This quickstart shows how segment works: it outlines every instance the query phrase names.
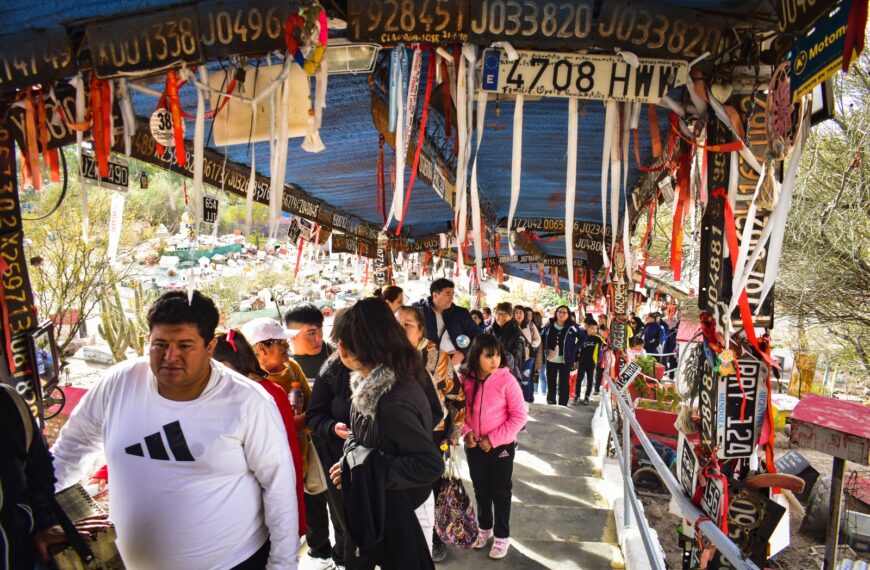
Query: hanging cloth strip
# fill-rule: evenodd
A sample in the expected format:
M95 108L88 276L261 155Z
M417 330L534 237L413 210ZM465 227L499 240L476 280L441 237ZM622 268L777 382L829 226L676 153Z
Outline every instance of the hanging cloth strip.
M512 159L511 182L511 194L507 225L508 231L508 244L510 255L515 255L515 251L513 245L513 240L510 239L513 224L513 220L518 204L520 196L521 184L522 162L522 139L524 94L518 92L515 102L513 122Z
M690 168L691 162L690 145L681 145L677 160L677 182L671 244L670 263L674 281L681 281L683 237L683 225L690 199Z
M636 125L639 118L640 107L626 103L622 103L621 146L620 158L622 166L622 182L621 186L623 210L622 247L624 255L624 268L628 283L633 282L633 258L630 254L631 250L630 243L631 234L629 228L629 214L627 188L629 165L629 159L628 154L629 150L630 132L632 124ZM632 113L635 109L639 113Z
M725 209L724 215L726 239L728 244L731 262L733 270L736 266L739 247L733 211L723 188L718 188L713 190L712 195L715 197L720 197L724 199ZM769 365L772 363L759 346L758 340L755 333L754 325L745 287L740 293L738 302L739 310L747 339L758 354L765 358Z
M483 241L479 190L478 183L478 159L483 136L488 93L482 89L478 91L477 106L476 141L475 155L472 167L470 188L472 211L472 239L474 246L476 271L479 276L483 271ZM473 61L468 69L474 69Z
M136 131L136 119L131 97L126 79L122 78L118 80L118 90L121 114L123 122L123 126L125 153L127 156L131 156L132 146L132 138Z
M194 138L193 174L195 203L194 207L195 217L195 227L198 236L203 216L203 174L204 152L205 105L203 91L197 88L197 112L195 121ZM201 79L203 83L208 84L207 70L203 65L200 69Z
M651 245L650 235L654 223L657 204L657 198L653 198L649 203L648 224L641 244L641 248L644 252L640 283L639 284L640 288L645 288L645 283L647 270L647 266Z
M434 53L431 48L427 48L429 53L426 83L423 107L421 118L417 135L416 147L409 179L407 190L405 195L401 218L399 220L395 235L400 235L404 219L411 197L412 189L415 181L423 144L425 139L429 110L430 98L434 82L435 66L434 57ZM415 54L415 61L419 52L419 49Z
M473 95L473 85L469 87L469 77L473 82L473 65L471 66L472 74L467 72L468 64L467 51L464 46L459 56L457 75L457 130L458 144L455 211L454 213L457 242L465 241L467 226L467 178L468 158L470 151L470 143L469 139L470 129L470 121L468 103L468 98Z
M111 149L110 132L111 101L108 82L98 79L95 74L91 75L90 85L92 132L94 148L100 178L108 178L109 174L108 158Z
M868 15L868 2L861 0L853 0L847 22L842 63L842 72L847 72L853 56L853 52L859 55L862 53L864 46L864 35L866 27Z
M620 147L622 128L622 104L617 102L614 105L614 112L613 125L614 133L611 137L610 164L610 195L609 199L610 209L611 237L611 253L616 249L617 224L619 217L620 181L620 175L622 167L620 152Z
M33 90L27 88L25 96L25 128L24 133L25 137L25 148L23 149L24 165L22 178L26 184L28 180L35 190L42 190L41 170L39 162L39 142L37 124L37 111L36 104L34 100Z
M609 169L613 144L614 131L617 127L618 121L618 109L617 102L609 99L605 104L606 111L605 116L604 138L602 158L601 175L601 196L602 218L602 227L607 228L607 202L608 194L607 189L608 183ZM606 237L606 232L602 231L602 252L605 268L610 268L610 262L607 250Z
M565 227L564 225L567 270L569 282L569 292L573 295L575 286L573 243L573 231L575 208L577 170L578 140L578 124L579 118L578 105L579 101L577 97L570 97L568 101L568 119L567 162L565 199ZM514 142L516 149L516 138Z
M43 90L34 90L37 104L37 119L40 145L43 159L49 169L51 182L56 183L60 182L58 149L48 149L50 137L48 131L48 120L46 112Z
M178 91L179 88L177 74L174 70L167 71L166 88L169 105L169 110L172 116L176 153L176 160L178 165L183 167L187 165L187 158L184 140L180 102Z
M395 184L393 188L393 197L387 223L385 225L385 231L393 218L401 218L404 186L405 153L404 148L405 135L404 131L405 127L404 113L406 104L404 90L408 64L407 55L404 44L400 43L393 48L390 82L389 117L389 123L390 131L395 133L394 151L395 155Z

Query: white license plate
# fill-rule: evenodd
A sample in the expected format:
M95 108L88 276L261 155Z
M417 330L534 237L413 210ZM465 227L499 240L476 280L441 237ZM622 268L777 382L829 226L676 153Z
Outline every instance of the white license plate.
M482 84L484 90L505 94L524 94L547 97L575 97L587 99L656 103L671 89L685 84L688 73L688 64L682 61L661 59L639 58L639 64L635 69L622 56L598 55L586 55L552 52L517 51L519 57L513 62L509 61L507 53L502 50L491 49L485 51Z

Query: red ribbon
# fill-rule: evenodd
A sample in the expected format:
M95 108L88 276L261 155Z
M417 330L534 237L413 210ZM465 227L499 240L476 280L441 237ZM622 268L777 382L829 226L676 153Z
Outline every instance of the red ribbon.
M90 82L92 133L94 144L94 150L98 166L99 176L107 178L109 174L108 158L111 151L111 95L108 82L101 80L92 74Z
M226 340L228 344L232 347L234 352L238 352L238 350L235 341L235 336L236 332L235 329L230 329L226 336Z
M864 31L866 27L868 12L868 4L866 0L853 0L848 19L847 27L844 44L844 48L842 64L842 71L847 73L852 57L853 50L859 55L864 49Z
M299 48L297 40L297 30L303 30L305 23L304 19L298 12L290 15L285 23L285 41L287 50L291 56L295 56Z
M417 141L416 148L404 201L402 219L398 221L395 235L400 235L406 213L411 197L412 188L415 181L425 135L429 111L430 98L435 75L435 60L433 48L427 48L429 52L429 59L427 69L427 80L423 108L420 125L417 134ZM396 141L396 147L401 149L400 141Z
M452 123L451 125L452 103L450 89L450 82L446 59L441 59L440 63L441 69L443 93L444 111L444 126L445 138L452 138Z
M33 188L40 191L42 187L41 171L38 159L39 143L37 132L36 105L34 99L32 90L28 89L25 96L25 148L23 152L25 159L27 174L31 179Z
M297 257L295 266L294 271L294 279L297 277L298 273L305 242L301 236L298 241L297 250Z
M176 149L176 161L179 166L187 166L186 150L184 142L183 127L183 120L181 112L180 101L178 93L179 86L176 72L170 69L167 73L166 90L169 103L169 110L172 116L174 137Z

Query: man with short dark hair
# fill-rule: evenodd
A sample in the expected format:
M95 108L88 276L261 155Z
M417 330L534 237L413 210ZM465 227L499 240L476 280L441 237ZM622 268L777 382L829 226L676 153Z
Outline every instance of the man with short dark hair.
M110 511L117 530L119 551L128 568L161 569L297 569L298 537L298 510L295 488L295 474L284 428L274 401L264 389L213 360L218 312L212 300L195 291L189 300L187 292L175 291L162 295L148 311L149 355L117 364L86 394L61 432L53 450L59 490L80 480L94 455L104 451L111 476Z
M339 492L330 483L326 492L315 495L305 493L305 500L307 531L306 536L309 549L308 555L311 559L311 566L319 570L344 565L345 535L340 511L341 499ZM293 307L284 315L284 321L287 328L299 332L292 338L293 358L301 367L310 383L314 385L323 364L334 351L333 347L323 340L323 314L315 305L308 303ZM324 465L335 464L325 452L326 442L320 440L320 436L307 427L305 432L310 434L313 442ZM333 522L335 544L331 545L329 533L330 514ZM316 387L312 391L312 397L308 402L310 407Z
M284 318L285 326L289 329L298 331L297 335L292 339L293 357L300 366L308 379L312 382L317 376L323 364L334 351L334 347L323 340L323 328L324 318L322 312L314 305L309 303L294 307L286 312Z
M468 310L453 303L455 292L455 284L447 278L439 278L430 284L430 297L418 302L414 306L422 309L425 317L426 336L442 350L451 355L451 359L454 365L460 364L464 359L472 340L480 333L480 329L476 326Z

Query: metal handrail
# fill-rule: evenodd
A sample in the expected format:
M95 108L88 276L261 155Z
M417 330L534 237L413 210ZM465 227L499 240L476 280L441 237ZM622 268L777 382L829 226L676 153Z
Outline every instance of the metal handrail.
M679 483L658 454L644 431L638 422L632 408L622 395L608 384L606 393L615 398L623 418L623 444L621 449L618 443L618 434L609 397L603 398L613 441L618 454L625 484L625 501L631 505L639 524L640 533L650 561L657 569L661 568L659 556L654 556L648 527L644 518L639 515L639 502L634 490L630 470L630 432L633 430L661 479L676 502L684 517L714 545L731 563L736 569L751 570L759 570L758 566L746 558L734 542L704 513L686 497Z

